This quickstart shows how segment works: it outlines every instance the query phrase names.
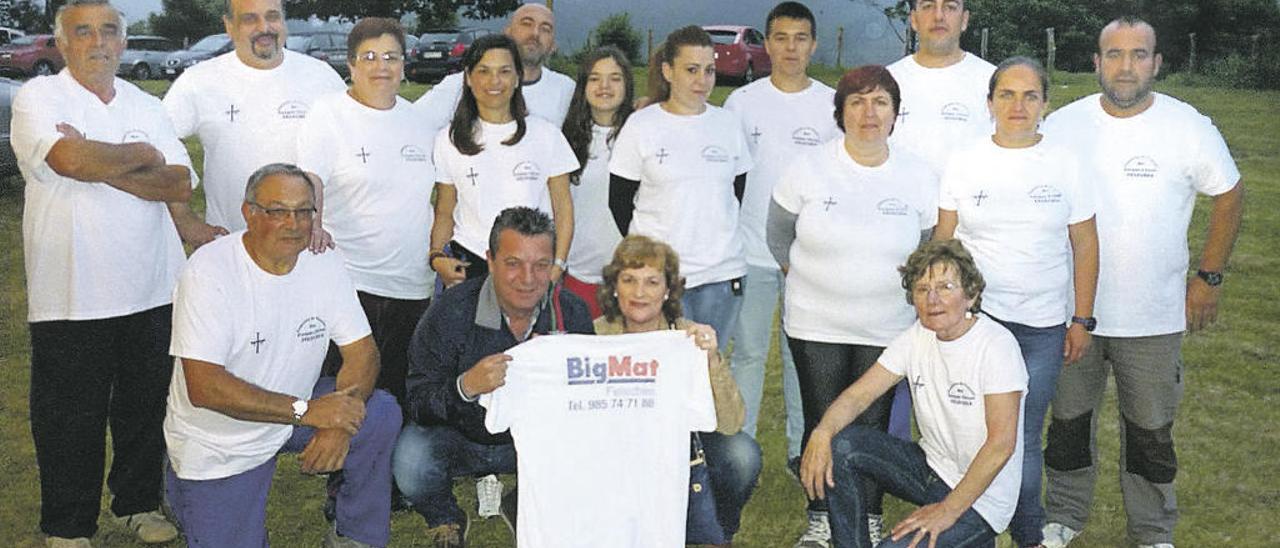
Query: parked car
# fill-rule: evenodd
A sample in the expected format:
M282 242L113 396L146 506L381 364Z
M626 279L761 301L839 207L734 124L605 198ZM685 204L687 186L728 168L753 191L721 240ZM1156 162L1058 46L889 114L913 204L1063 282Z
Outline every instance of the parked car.
M13 99L22 83L11 79L0 77L0 175L8 176L18 172L15 155L10 142L11 111Z
M185 50L174 51L165 58L164 65L164 76L171 80L175 79L185 70L196 64L232 50L235 47L227 34L215 34L203 38Z
M163 73L164 65L166 59L170 53L180 49L178 44L166 38L157 36L127 36L126 50L121 54L117 75L142 80L150 79Z
M25 36L25 32L21 30L8 27L0 27L0 46L8 44L19 37Z
M466 49L478 38L493 33L487 29L475 28L464 28L460 29L443 29L431 30L421 36L417 45L416 53L406 57L407 61L405 68L406 76L414 82L438 81L447 75L461 70L462 56Z
M738 79L744 84L771 73L771 61L764 47L764 38L761 32L751 27L743 26L715 25L702 27L711 37L715 53L715 60L717 75Z
M43 34L17 37L10 43L0 49L0 73L19 76L34 75L46 75L58 72L65 64L61 54L56 48L54 35Z
M345 32L328 30L316 30L291 33L286 40L285 48L308 55L326 62L345 79L349 77L349 68L347 64L347 36Z

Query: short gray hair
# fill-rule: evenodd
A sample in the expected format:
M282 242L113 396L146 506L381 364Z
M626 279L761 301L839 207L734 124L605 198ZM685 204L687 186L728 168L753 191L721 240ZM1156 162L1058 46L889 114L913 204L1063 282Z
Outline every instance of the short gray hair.
M263 180L274 175L282 175L300 178L307 186L314 202L316 195L316 190L313 183L306 173L295 165L286 163L272 163L264 166L255 171L250 177L246 186L244 202L256 202L256 193Z
M546 235L551 238L553 252L555 248L556 237L554 224L551 218L544 212L537 209L521 206L506 208L495 218L489 237L489 252L495 256L497 252L499 237L503 230L513 230L522 235L528 237Z
M122 40L127 39L127 23L124 15L119 9L112 5L109 0L70 0L56 11L53 33L56 38L64 40L68 38L64 35L63 20L64 13L68 8L84 6L104 5L110 7L116 15L121 35Z

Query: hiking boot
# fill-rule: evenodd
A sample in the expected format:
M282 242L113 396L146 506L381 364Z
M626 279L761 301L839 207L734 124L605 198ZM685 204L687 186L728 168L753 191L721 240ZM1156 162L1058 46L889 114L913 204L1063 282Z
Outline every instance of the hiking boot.
M806 530L796 543L793 548L830 548L831 534L828 518L828 513L824 511L810 511L808 514L808 525Z
M800 481L800 471L801 457L797 456L788 459L786 469L787 471L797 482Z
M374 548L370 545L341 535L337 532L337 527L335 522L331 527L328 533L322 543L322 548Z
M177 538L178 532L175 526L162 514L158 511L152 511L138 513L116 518L118 522L125 526L142 542L148 544L166 543Z
M1043 537L1042 544L1045 548L1066 548L1070 543L1080 532L1064 525L1057 523L1047 523L1042 529L1042 533Z

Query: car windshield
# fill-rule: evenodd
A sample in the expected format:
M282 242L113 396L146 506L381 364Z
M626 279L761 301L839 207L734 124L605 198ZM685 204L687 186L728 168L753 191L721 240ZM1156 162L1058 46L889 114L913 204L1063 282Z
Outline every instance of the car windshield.
M456 40L458 33L453 31L449 32L428 33L421 36L421 42L426 43L449 43Z
M285 48L292 50L300 50L311 36L303 35L299 36L295 35L296 36L289 36L286 40Z
M190 49L192 51L215 51L223 46L230 41L229 37L225 35L212 35L204 38L195 43Z
M714 44L733 44L736 38L737 33L733 31L707 31L711 39Z

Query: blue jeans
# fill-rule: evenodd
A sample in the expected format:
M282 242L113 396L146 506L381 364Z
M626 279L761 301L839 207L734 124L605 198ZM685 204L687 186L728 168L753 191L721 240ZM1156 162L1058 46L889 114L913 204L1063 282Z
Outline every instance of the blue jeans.
M1043 464L1043 436L1046 413L1054 395L1058 377L1062 368L1066 329L1065 325L1038 328L996 319L1012 333L1019 344L1028 374L1028 389L1024 402L1023 439L1024 443L1022 484L1016 509L1009 527L1010 536L1018 546L1034 546L1042 541L1042 529L1045 519L1045 511L1041 499Z
M718 281L687 289L681 299L684 317L691 321L709 325L716 331L720 350L724 352L734 331L743 299L741 289L736 295L732 287L736 280Z
M167 497L189 547L267 547L266 514L267 498L277 460L272 458L257 467L228 477L208 480L180 480L170 467L167 471ZM350 442L350 450L345 460L337 493L336 526L340 535L374 546L387 546L390 537L391 452L401 425L401 412L392 395L377 389L366 402L366 417L359 430ZM296 427L280 452L301 452L313 438L315 430L309 427ZM312 393L315 397L332 392L335 385L334 377L321 377Z
M775 339L773 332L775 313L783 293L784 276L778 268L769 269L749 265L734 340L732 371L744 400L746 413L743 429L748 435L755 437L763 393L766 365L771 345ZM799 385L791 351L786 338L779 329L778 343L782 366L782 383L786 417L785 430L788 443L787 459L800 456L804 424Z
M464 476L516 473L516 453L513 444L487 445L471 441L454 428L447 426L423 426L410 422L401 432L393 457L393 471L398 488L431 527L449 524L465 525L466 518L453 493L453 478Z
M877 429L860 425L850 425L832 439L833 478L836 486L827 489L830 511L829 517L832 530L832 540L836 548L870 548L864 491L873 484L902 499L918 505L937 503L951 493L951 488L929 468L924 452L917 444L899 439ZM996 534L983 518L971 507L964 512L951 527L938 536L937 547L994 547ZM908 535L897 541L887 540L880 542L879 547L906 547L914 536Z
M702 441L716 507L717 517L727 539L731 540L739 528L741 512L747 503L756 485L762 467L761 448L752 437L743 432L728 436L713 432L709 433L699 433Z

